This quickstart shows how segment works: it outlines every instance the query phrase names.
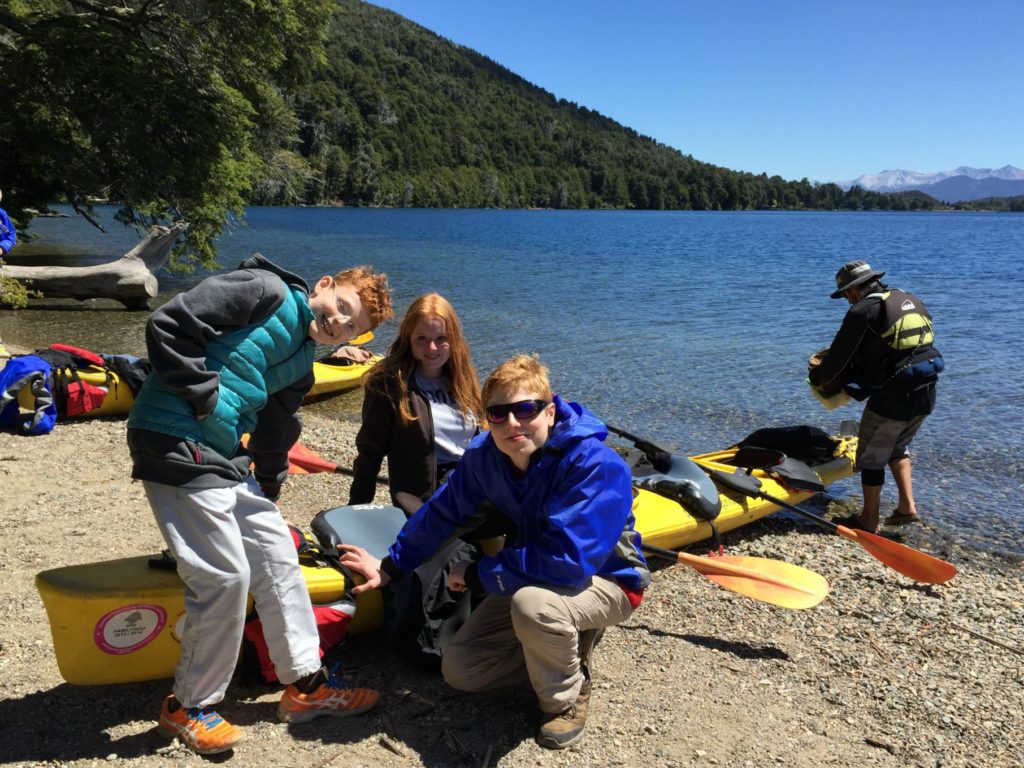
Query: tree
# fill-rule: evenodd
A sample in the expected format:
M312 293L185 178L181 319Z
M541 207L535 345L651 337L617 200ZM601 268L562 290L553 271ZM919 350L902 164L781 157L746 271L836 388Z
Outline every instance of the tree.
M207 0L0 0L0 152L0 174L9 206L25 225L31 220L30 209L43 209L54 200L65 200L95 224L91 202L101 200L119 204L117 220L145 227L185 218L190 224L188 237L174 252L175 264L215 266L214 240L229 219L242 216L242 204L274 164L281 171L282 151L294 142L298 127L287 94L306 81L323 56L323 43L332 0L248 0L244 4Z

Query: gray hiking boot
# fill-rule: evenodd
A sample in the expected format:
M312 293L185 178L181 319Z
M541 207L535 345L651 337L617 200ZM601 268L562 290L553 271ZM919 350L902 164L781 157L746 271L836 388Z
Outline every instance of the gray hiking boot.
M584 680L576 700L568 709L561 713L553 714L547 713L543 715L540 728L537 737L537 743L544 748L553 749L564 749L574 745L581 741L583 737L591 691L591 684L589 680Z

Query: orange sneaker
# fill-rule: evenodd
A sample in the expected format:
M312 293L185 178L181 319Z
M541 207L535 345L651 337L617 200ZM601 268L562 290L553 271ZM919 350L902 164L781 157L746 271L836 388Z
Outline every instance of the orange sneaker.
M203 755L220 753L232 749L243 737L242 731L224 720L211 706L187 708L183 706L172 712L169 706L174 697L170 695L164 700L159 721L159 731L169 738L176 738L196 753Z
M310 693L303 693L294 685L288 685L281 699L277 713L280 720L291 723L302 723L322 715L342 717L363 713L375 707L379 701L380 695L376 690L355 687L335 669L330 669L327 681Z

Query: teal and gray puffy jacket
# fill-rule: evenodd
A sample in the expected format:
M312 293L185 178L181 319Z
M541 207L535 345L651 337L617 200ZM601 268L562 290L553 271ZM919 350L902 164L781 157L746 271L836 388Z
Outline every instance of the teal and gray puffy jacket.
M315 344L308 336L308 327L313 319L305 293L290 287L289 295L276 312L257 325L240 329L224 336L210 340L207 345L206 368L218 372L220 380L215 408L200 422L192 404L173 392L155 375L149 375L136 400L127 427L157 431L208 445L227 458L234 455L243 434L250 432L256 427L258 415L267 402L268 396L295 382L311 371Z
M287 470L287 452L298 437L301 425L297 410L313 382L312 365L315 345L308 332L312 318L305 281L257 255L243 262L238 270L210 277L154 312L146 329L147 351L154 368L136 399L128 424L128 440L133 460L133 478L170 484L209 487L229 485L248 475L250 459L255 462L257 480L281 483ZM240 448L240 437L251 432L248 453Z

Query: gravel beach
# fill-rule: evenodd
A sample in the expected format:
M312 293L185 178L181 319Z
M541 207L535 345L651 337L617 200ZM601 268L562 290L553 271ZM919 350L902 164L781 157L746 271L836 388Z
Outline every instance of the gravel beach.
M596 653L595 688L585 740L565 753L549 752L533 743L537 715L530 690L507 690L467 696L393 657L373 635L350 638L345 650L346 668L355 681L382 691L381 707L359 718L286 726L273 717L280 689L233 684L219 711L244 729L247 738L232 753L210 760L258 766L585 766L1019 766L1024 764L1024 577L1021 564L930 540L925 529L906 532L904 542L956 563L960 574L945 586L918 585L881 565L857 545L789 517L774 516L726 537L729 553L779 558L814 570L829 578L831 594L818 608L794 612L752 601L717 587L689 568L654 562L654 582L630 622L607 632ZM163 739L154 728L168 680L90 688L63 683L55 660L47 617L32 579L46 568L159 552L163 545L139 484L131 482L123 420L61 422L50 435L30 438L0 432L1 544L0 558L0 763L26 766L197 765L205 760ZM349 479L336 473L293 476L282 493L281 510L289 521L306 528L316 512L345 502ZM356 424L309 413L302 442L332 460L351 465Z

